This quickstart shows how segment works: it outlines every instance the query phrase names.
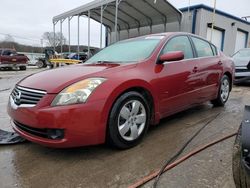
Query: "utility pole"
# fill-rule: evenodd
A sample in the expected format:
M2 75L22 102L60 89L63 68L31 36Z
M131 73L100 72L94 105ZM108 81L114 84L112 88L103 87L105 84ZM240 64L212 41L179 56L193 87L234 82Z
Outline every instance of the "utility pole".
M213 37L213 33L215 21L216 5L216 0L214 0L214 8L212 18L212 22L211 31L210 42L212 42Z

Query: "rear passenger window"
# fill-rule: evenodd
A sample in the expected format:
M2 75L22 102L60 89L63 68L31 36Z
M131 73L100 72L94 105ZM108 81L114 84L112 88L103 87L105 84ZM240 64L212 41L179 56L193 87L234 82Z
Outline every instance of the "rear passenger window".
M197 52L197 56L200 57L206 57L213 56L213 52L211 47L209 43L204 40L193 37L192 38L193 42Z
M162 54L174 51L182 51L184 54L184 59L188 59L193 58L193 52L190 41L189 40L187 36L178 36L169 40L164 48L162 52Z

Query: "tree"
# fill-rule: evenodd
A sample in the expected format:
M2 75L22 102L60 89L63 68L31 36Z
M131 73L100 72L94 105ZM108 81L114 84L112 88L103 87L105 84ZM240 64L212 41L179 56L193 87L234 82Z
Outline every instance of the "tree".
M14 38L9 34L5 35L5 37L3 41L6 42L14 42Z
M63 33L59 32L55 33L55 34L54 36L54 32L45 32L42 36L42 37L48 46L52 46L51 47L55 45L55 47L66 44L66 39L63 35Z

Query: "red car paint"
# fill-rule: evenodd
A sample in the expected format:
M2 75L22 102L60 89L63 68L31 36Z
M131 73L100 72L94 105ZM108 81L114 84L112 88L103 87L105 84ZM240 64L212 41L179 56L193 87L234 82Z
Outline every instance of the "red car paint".
M108 117L112 106L117 98L123 93L134 88L141 88L148 91L151 95L153 99L153 106L154 112L150 123L156 125L160 119L193 106L216 98L218 93L219 85L221 77L225 74L230 75L231 83L234 76L234 67L232 61L220 52L213 57L188 59L166 64L156 64L161 50L168 40L175 36L184 35L192 36L190 34L182 33L166 33L157 35L164 36L148 59L130 64L111 64L107 63L99 64L75 65L42 72L28 77L19 82L17 85L27 88L43 90L47 93L38 103L35 107L14 109L9 102L8 112L12 119L30 127L42 129L47 128L56 128L65 130L64 138L60 140L53 140L33 135L20 129L13 123L14 130L27 139L34 142L51 147L61 148L100 144L105 142ZM51 104L56 95L65 88L74 83L92 77L103 77L108 80L103 83L91 94L86 103L53 107Z

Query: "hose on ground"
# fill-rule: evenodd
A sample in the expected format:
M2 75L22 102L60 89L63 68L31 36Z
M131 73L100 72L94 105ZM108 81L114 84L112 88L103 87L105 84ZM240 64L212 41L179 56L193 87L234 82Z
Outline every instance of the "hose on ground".
M179 159L174 162L170 164L165 167L162 173L163 173L171 169L185 161L191 157L212 146L230 138L237 135L239 133L235 132L223 137L213 141L196 149L193 150L189 153L185 155ZM152 173L145 177L140 180L132 185L129 186L129 188L137 188L145 184L156 177L160 172L160 170L158 170L153 173Z

